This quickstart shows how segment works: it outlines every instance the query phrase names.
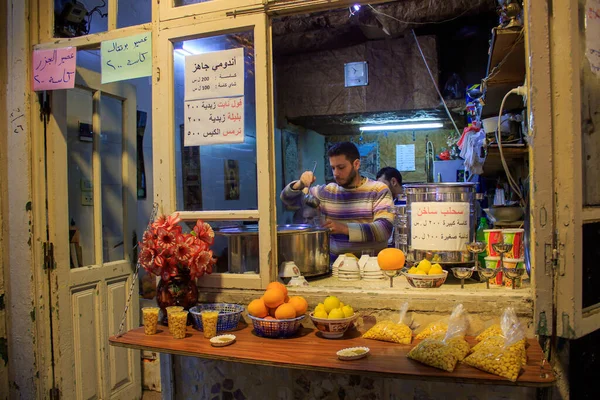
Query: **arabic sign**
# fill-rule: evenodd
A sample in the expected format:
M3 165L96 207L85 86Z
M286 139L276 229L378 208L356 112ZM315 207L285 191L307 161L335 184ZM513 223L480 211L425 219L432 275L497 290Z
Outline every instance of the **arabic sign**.
M184 146L191 146L228 143L244 143L244 96L240 97L224 98L197 100L189 100L184 103L185 132L184 137Z
M587 0L585 11L585 17L586 55L589 61L592 72L598 77L600 77L600 0Z
M460 251L465 250L465 245L469 242L470 226L470 204L465 202L413 202L411 206L411 247L415 250Z
M152 75L152 34L149 32L133 36L107 41L101 42L101 62L102 84L106 83Z
M185 57L185 100L204 99L208 99L231 96L240 96L244 94L244 53L243 48L237 48L235 49L220 51Z
M76 63L76 47L67 47L53 50L35 50L33 53L33 90L36 91L74 88L75 83Z

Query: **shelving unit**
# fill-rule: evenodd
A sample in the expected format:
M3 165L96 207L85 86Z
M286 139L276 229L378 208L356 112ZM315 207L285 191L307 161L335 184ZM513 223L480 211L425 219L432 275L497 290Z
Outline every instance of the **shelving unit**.
M501 102L505 94L511 89L523 84L526 73L525 59L524 36L522 27L514 27L509 29L497 28L493 28L490 46L487 70L487 76L493 75L488 79L484 96L485 104L482 111L482 118L492 117L498 115ZM505 110L509 110L524 107L522 99L518 96L510 96L505 104Z
M505 158L510 166L515 167L524 168L528 159L528 154L529 150L528 146L522 145L513 145L509 144L507 145L503 145L503 153ZM504 173L499 150L497 145L492 145L488 147L486 160L483 166L484 172L481 176L492 176Z

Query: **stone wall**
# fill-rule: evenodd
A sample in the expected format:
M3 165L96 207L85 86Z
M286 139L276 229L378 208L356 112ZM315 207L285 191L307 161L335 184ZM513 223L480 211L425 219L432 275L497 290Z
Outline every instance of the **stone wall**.
M278 97L278 116L286 118L354 113L410 110L434 108L439 105L439 100L412 36L408 36L401 38L367 42L363 44L340 49L288 56L276 59L276 81ZM369 73L369 85L346 88L344 80L344 63L367 60ZM436 40L434 36L425 36L418 38L436 81L438 74Z

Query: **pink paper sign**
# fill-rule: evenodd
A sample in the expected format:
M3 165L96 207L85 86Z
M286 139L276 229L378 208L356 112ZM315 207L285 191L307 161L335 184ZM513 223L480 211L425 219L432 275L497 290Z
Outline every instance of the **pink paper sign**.
M33 91L47 90L66 89L74 88L75 83L76 63L76 47L67 47L51 50L35 50L33 53Z

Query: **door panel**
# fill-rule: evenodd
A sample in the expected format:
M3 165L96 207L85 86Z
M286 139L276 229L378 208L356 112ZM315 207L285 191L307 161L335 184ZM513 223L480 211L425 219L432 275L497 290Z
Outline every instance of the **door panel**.
M134 86L120 83L100 85L100 74L78 68L75 90L53 93L52 104L53 113L47 135L49 232L51 241L54 245L56 269L52 271L51 295L53 302L53 345L55 349L56 364L55 371L61 394L68 399L133 399L141 397L141 377L139 351L111 348L108 343L108 336L117 334L132 281L132 238L137 210L135 198L136 95ZM124 330L139 325L139 312L137 304L132 304L128 311ZM72 315L65 319L60 315Z

